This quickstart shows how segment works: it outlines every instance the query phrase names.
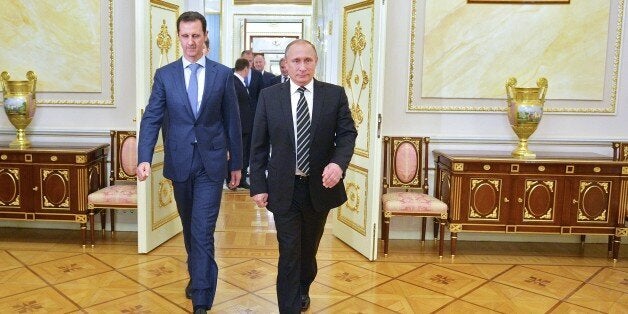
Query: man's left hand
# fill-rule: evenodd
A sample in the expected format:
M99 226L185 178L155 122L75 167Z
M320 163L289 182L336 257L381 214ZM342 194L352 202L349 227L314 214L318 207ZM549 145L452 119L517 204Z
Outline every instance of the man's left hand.
M324 169L323 173L322 174L322 180L323 186L327 188L331 188L335 186L342 178L343 172L339 166L337 164L333 163L329 163Z
M228 185L229 185L229 188L234 189L238 187L240 183L241 177L241 170L233 170L235 171L231 171L231 179Z

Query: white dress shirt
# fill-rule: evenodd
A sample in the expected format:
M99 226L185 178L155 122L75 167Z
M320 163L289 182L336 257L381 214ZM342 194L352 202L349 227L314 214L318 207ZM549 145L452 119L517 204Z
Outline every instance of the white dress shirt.
M297 90L300 86L296 84L292 81L290 81L291 107L293 122L293 126L295 141L295 161L297 157L296 154L296 147L298 147L297 138L297 119L296 115L297 111L297 105L300 97L300 93ZM304 93L304 96L307 102L310 119L310 123L312 121L313 103L313 84L314 80L312 79L309 83L304 86L306 89ZM297 168L294 173L297 175L306 175Z
M198 103L197 112L199 111L204 90L205 80L205 74L206 60L205 55L198 60L197 59L196 63L202 66L197 70L198 94ZM189 84L191 73L191 69L187 67L192 63L183 57L182 61L184 69L185 85L187 90Z

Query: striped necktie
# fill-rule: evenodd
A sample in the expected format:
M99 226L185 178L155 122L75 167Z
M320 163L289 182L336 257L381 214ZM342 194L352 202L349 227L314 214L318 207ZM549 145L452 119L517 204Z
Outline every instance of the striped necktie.
M310 155L309 157L311 137L310 128L311 124L310 119L308 105L304 95L305 87L299 87L297 90L300 94L297 106L296 121L297 119L297 152L296 156L297 160L297 168L306 175L309 175L310 165Z

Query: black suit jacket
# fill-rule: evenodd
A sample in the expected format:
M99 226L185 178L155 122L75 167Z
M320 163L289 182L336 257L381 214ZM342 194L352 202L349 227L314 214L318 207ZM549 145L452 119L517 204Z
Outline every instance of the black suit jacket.
M262 80L263 84L262 85L262 89L273 85L272 82L272 80L276 77L274 74L267 71L264 71L262 74Z
M281 83L284 83L280 80L282 80L282 75L278 75L274 77L270 82L270 86Z
M238 77L234 75L234 86L236 93L238 103L240 118L242 129L242 134L250 134L252 129L253 121L253 115L251 107L251 100L246 88L242 81Z
M251 99L251 108L254 116L255 115L256 109L257 104L259 95L263 87L263 82L262 73L252 68L250 69L251 77L248 88Z
M250 164L251 196L262 193L268 193L268 209L275 213L287 211L291 206L294 188L296 161L295 137L291 107L290 82L269 86L261 92L253 127ZM322 185L322 173L325 166L332 162L338 164L345 174L353 153L357 132L348 105L347 97L342 87L314 80L310 157L310 174L309 187L314 210L323 211L339 206L347 200L344 184L342 180L330 190ZM272 145L272 154L269 153Z

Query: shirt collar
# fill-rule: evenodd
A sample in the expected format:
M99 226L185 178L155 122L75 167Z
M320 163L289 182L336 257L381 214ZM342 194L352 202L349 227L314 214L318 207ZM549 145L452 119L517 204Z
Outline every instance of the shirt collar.
M239 73L235 72L234 71L234 75L243 83L244 83L244 77L242 77Z
M297 89L302 86L295 84L291 79L290 81L290 89L291 95L297 92ZM304 86L306 89L306 90L311 92L313 91L313 87L314 79L312 79L309 83Z
M205 68L206 64L206 60L205 56L203 56L197 60L196 61L195 63L199 64L203 68ZM192 62L188 61L185 57L180 58L182 59L183 67L184 69L188 67Z

